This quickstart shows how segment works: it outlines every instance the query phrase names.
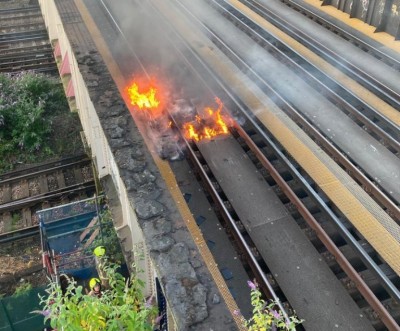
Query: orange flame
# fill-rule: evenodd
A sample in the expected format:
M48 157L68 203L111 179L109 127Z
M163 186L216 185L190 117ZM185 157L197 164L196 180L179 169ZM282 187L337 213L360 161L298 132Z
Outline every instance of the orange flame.
M150 87L147 92L139 92L139 89L137 83L132 83L131 85L127 87L127 91L131 105L136 106L140 109L151 109L156 108L159 106L160 102L156 97L157 89L153 87Z
M198 141L205 139L210 139L216 136L226 134L229 132L228 125L224 120L221 114L223 104L219 98L215 98L219 108L215 111L210 107L206 107L204 110L204 116L196 115L194 121L187 123L183 125L184 134L187 139L192 139Z

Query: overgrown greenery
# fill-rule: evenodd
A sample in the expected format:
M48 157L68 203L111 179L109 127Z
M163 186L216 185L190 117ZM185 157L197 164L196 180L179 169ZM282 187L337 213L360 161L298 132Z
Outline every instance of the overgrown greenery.
M85 330L96 331L105 330L110 331L119 330L142 331L153 330L153 327L156 322L157 310L151 303L151 299L146 301L143 294L144 283L133 274L128 282L116 271L118 266L114 264L105 263L104 271L109 281L110 287L102 292L102 297L91 296L84 293L83 287L77 284L77 282L71 279L64 295L62 293L61 287L54 283L50 283L48 290L48 298L40 298L45 306L42 314L46 316L45 320L50 319L51 326L59 330L77 331Z
M59 152L54 149L56 137L53 124L61 113L64 113L65 118L71 117L65 95L61 84L59 81L40 74L36 74L27 72L12 76L7 74L0 74L0 172L11 170L15 163L23 163L40 161ZM69 125L68 121L62 125Z
M101 235L102 236L98 236L91 246L95 247L100 246L104 246L106 250L106 254L113 263L120 264L124 264L124 259L121 248L119 240L117 236L116 230L115 230L111 213L110 209L105 209L100 213Z
M301 324L304 320L299 320L296 315L289 316L285 316L285 314L277 308L277 302L271 301L266 302L262 297L261 293L254 282L248 281L248 285L251 290L251 301L253 308L253 315L248 321L242 317L243 323L249 331L295 331L297 325Z
M13 295L14 297L18 297L23 296L23 295L28 293L32 288L32 284L28 282L24 282L17 286Z

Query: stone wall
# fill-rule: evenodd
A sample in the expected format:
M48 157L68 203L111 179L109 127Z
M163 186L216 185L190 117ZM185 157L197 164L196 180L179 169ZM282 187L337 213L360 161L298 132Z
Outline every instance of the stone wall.
M178 330L237 330L236 326L225 302L214 299L221 296L218 289L182 219L160 173L114 83L103 60L99 54L81 17L73 0L39 0L51 39L60 44L62 57L68 56L75 93L77 107L87 141L99 175L108 196L116 227L127 258L133 260L135 254L142 258L134 260L145 270L146 290L148 294L153 293L153 281L155 273L161 283Z

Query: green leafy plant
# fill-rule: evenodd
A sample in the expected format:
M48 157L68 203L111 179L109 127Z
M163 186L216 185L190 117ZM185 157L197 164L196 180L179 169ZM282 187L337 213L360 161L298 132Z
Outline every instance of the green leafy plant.
M21 219L21 215L18 213L13 213L11 219L11 223L13 227L16 226Z
M44 306L44 311L41 313L46 316L45 321L49 319L52 327L61 330L75 331L82 330L98 331L103 330L112 331L121 330L142 331L153 330L154 323L156 323L157 309L151 305L150 300L146 302L143 292L144 283L133 274L128 281L116 271L119 265L108 263L104 263L104 271L107 276L109 288L103 291L101 297L96 297L85 294L82 286L78 285L73 279L69 279L69 283L64 294L60 286L53 282L49 284L47 297L42 297L41 301Z
M96 238L91 246L91 247L104 246L106 250L106 253L110 261L121 265L124 261L124 259L121 248L120 243L115 230L111 212L109 209L106 209L101 212L99 216L101 229L101 235Z
M30 72L26 72L15 75L0 74L0 171L12 169L13 164L20 162L33 162L44 159L54 154L53 145L55 145L53 131L53 125L61 112L68 114L68 105L63 88L59 80L53 79L41 74L37 74Z
M28 293L32 288L32 287L31 283L27 282L24 282L17 286L17 287L14 292L13 296L15 297L19 297L24 295Z
M304 320L299 319L294 315L286 317L284 313L277 308L277 302L272 300L267 302L263 299L260 291L255 283L248 281L248 285L251 290L251 303L253 307L253 316L248 320L243 318L243 322L249 331L295 331L297 325L301 324Z

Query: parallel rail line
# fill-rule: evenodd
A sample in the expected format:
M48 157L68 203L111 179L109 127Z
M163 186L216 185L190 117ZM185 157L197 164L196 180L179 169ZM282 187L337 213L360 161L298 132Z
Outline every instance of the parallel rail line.
M92 161L84 155L80 155L82 156L77 156L49 162L39 165L24 169L14 171L3 174L0 177L0 187L5 184L8 184L17 181L26 180L30 178L36 177L40 175L52 173L68 168L76 166L87 165Z
M82 191L91 190L95 190L95 185L93 181L90 182L80 183L59 189L46 193L35 195L35 196L17 200L8 203L0 204L0 214L9 211L13 211L17 209L21 209L33 206L41 202L51 200L65 196L71 193L76 193Z
M246 0L251 6L254 11L274 24L280 29L307 47L312 50L322 58L333 64L362 85L387 102L395 108L400 110L400 95L379 81L363 70L347 60L340 55L334 52L326 46L317 41L296 28L282 18L276 15L263 6L251 0ZM365 43L361 49L367 49L372 53L379 54L370 46L366 48ZM392 58L391 61L394 67L398 67L400 63ZM338 26L333 29L337 30ZM383 57L381 54L379 57Z
M289 103L285 99L280 93L273 88L256 72L242 59L224 43L222 39L209 28L203 25L203 23L198 23L201 28L206 30L208 35L210 35L214 44L226 55L260 87L263 91L272 96L276 103L291 117L302 127L303 127L313 140L319 145L342 167L363 187L365 191L373 197L387 212L390 215L400 224L400 209L397 203L399 202L393 200L389 192L385 192L379 185L352 160L346 156L316 128L296 109ZM396 150L400 150L400 142L391 139ZM240 22L240 18L235 18ZM385 137L385 132L381 134ZM239 24L245 25L245 22Z
M361 245L357 237L357 231L348 224L344 224L335 213L328 207L326 202L317 194L310 183L302 176L297 168L291 164L280 149L281 148L265 134L265 128L261 128L246 111L246 107L233 97L234 102L246 117L249 123L252 123L252 130L256 131L273 149L277 159L281 159L292 173L296 175L303 188L313 199L316 204L332 219L336 229L333 235L334 238L339 237L350 246L355 249L357 255L374 274L380 285L394 298L400 299L399 291L396 287ZM312 221L309 210L300 204L295 193L290 193L286 185L282 182L282 190L289 196L289 200L301 210L301 214L323 243L328 251L340 261L340 266L354 283L367 302L379 315L384 324L391 330L398 330L398 325L391 315L377 296L359 276L355 269L341 252L335 242L321 227L317 221ZM188 154L193 164L197 164L197 170L204 181L219 208L224 214L223 218L232 226L235 236L248 258L253 271L257 276L262 286L271 297L276 297L274 286L265 276L252 247L243 239L242 230L236 219L229 213L229 204L217 197L218 185L210 179L207 167L193 144L186 141ZM221 88L230 97L234 96L232 90L222 84L219 78L214 75L191 47L181 38L182 42L196 59ZM187 65L188 61L184 56L183 61ZM279 177L275 176L275 180L280 183ZM240 132L241 128L237 126L236 130ZM256 154L263 155L259 150ZM195 69L190 64L189 69ZM387 295L385 300L390 300ZM180 36L175 30L176 36ZM197 71L196 76L200 76Z
M279 0L283 3L306 16L329 30L333 31L337 35L356 46L360 49L397 70L400 70L400 60L394 56L392 56L384 52L379 49L380 45L372 45L359 38L350 32L341 28L337 25L312 12L302 5L291 0ZM249 2L246 0L240 0L243 2Z
M350 231L328 207L326 204L311 187L293 166L292 167L291 171L295 170L308 188L307 192L313 192L314 198L318 203L334 221L334 223L342 237L357 253L365 264L375 275L379 280L380 284L389 292L391 296L398 299L400 295L398 290L387 276L364 249L361 245L350 233ZM357 275L357 272L353 269L352 273L347 259L344 259L340 262L343 269L349 272L348 277L355 283L357 287L360 287L365 299L379 315L386 326L389 326L390 330L396 330L398 326L396 322L384 306L371 291L365 283L360 283ZM331 247L332 238L331 240L328 235L324 240L327 244L327 248L333 256L341 258L338 253L338 248ZM317 229L318 237L322 235L318 226L314 224L310 227ZM231 96L234 92L227 90L229 96ZM250 115L246 115L247 119L252 122ZM215 80L219 82L218 78L214 76ZM197 57L197 61L201 61L202 60ZM280 150L279 152L283 157L283 154ZM264 286L264 288L269 288L269 286ZM339 235L336 231L335 236ZM226 90L226 87L221 87Z
M14 74L23 71L31 70L42 73L51 74L57 72L57 66L53 56L52 50L42 14L39 7L28 7L26 8L12 9L0 11L0 29L2 32L0 35L0 49L2 50L0 58L1 59L0 72Z
M78 196L87 196L96 192L96 186L93 177L90 158L89 160L85 154L37 165L31 168L22 169L4 174L0 177L0 187L1 193L0 216L3 222L4 232L0 238L4 238L4 242L9 242L25 236L35 235L36 231L25 230L25 228L30 229L35 226L36 220L35 212L42 207L67 201Z
M364 128L369 130L386 145L391 147L393 152L400 154L400 134L399 127L356 96L313 65L293 49L286 45L267 31L261 29L250 19L223 1L217 1L219 11L255 41L261 46L275 56L278 60L291 68L296 72L300 73L301 77L312 86L318 90L334 104L340 105L340 109L347 114L356 118L359 125ZM272 18L268 17L269 20L282 18L275 16ZM216 1L213 1L213 5L216 6Z
M4 233L0 233L0 244L4 244L31 237L39 236L39 225L36 225L32 226L16 230Z
M299 183L306 180L299 175L296 181L284 179L281 174L289 171L284 167L290 165L289 161L282 166L282 159L279 165L275 162L271 163L259 146L262 132L250 125L246 130L236 124L232 132L237 138L241 138L246 150L250 150L279 187L279 193L287 198L295 207L312 231L311 233L305 229L307 236L311 238L315 235L320 241L316 242L311 240L317 246L322 243L329 255L323 254L324 259L334 256L334 260L343 271L372 308L377 312L384 323L391 330L396 330L397 323L393 317L385 308L390 301L385 296L385 301L381 302L378 298L381 287L376 285L376 280L387 289L398 299L400 299L400 293L392 281L399 281L398 277L389 271L384 272L379 269L385 264L379 266L368 256L373 254L371 246L367 254L360 244L349 232L354 230L348 225L344 226L334 215L339 229L328 229L328 233L324 228L325 224L318 220L316 215L320 214L321 209L316 210L316 208L328 209L324 202L317 207L309 202L305 202L309 196L304 197L304 188L299 188ZM244 254L250 267L261 287L269 297L282 302L287 311L288 305L286 299L277 294L281 292L279 285L270 273L262 267L266 264L259 255L256 248L245 231L241 221L234 216L234 211L228 201L223 199L224 195L216 180L211 173L207 164L194 143L182 138L185 142L187 155L212 199L217 205L218 210L235 239L235 243L240 249L241 254ZM361 277L358 271L361 266L351 250L345 250L337 244L344 238L346 242L364 255L364 259L369 267L377 269L376 275L367 283L375 282L374 291ZM400 318L400 311L392 311L396 319ZM257 144L246 131L253 132L252 136L256 138ZM179 124L173 119L175 126L179 128ZM277 159L270 154L268 158ZM376 319L373 324L380 325ZM300 192L295 193L294 190L303 192L298 196ZM269 154L273 152L269 147ZM330 267L335 270L335 265ZM293 214L294 210L288 210ZM351 264L348 260L354 260ZM295 187L291 188L294 182ZM353 298L357 296L353 294Z

